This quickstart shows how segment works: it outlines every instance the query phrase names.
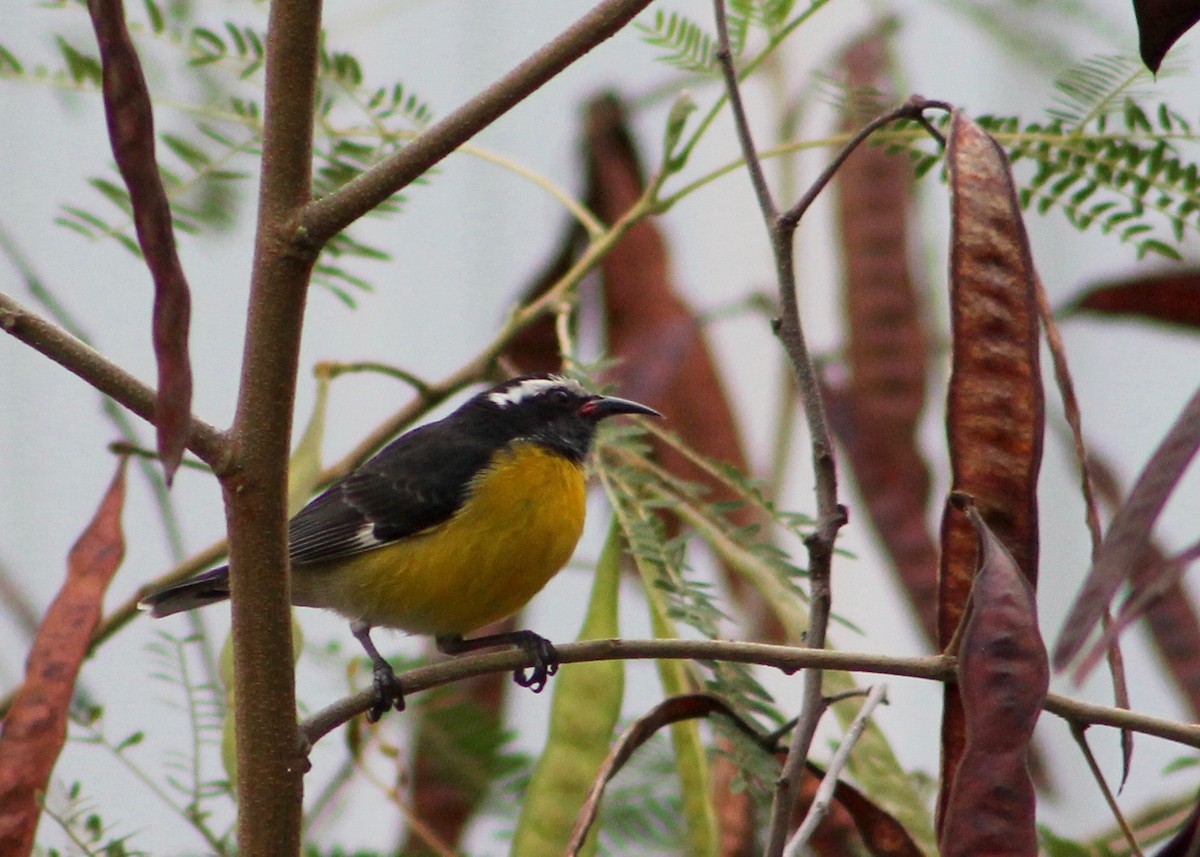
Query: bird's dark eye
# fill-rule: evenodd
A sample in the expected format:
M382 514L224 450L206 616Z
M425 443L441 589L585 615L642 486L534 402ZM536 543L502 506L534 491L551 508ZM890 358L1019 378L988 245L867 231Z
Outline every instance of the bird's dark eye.
M547 395L549 401L554 404L560 405L568 403L571 399L570 394L565 389L558 388L550 391Z

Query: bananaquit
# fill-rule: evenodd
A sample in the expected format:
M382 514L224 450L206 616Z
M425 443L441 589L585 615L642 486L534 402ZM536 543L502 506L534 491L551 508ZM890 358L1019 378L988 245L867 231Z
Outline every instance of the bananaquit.
M569 561L582 531L585 513L585 461L600 421L615 414L659 414L653 409L628 400L591 394L575 381L554 374L518 377L477 395L447 417L405 433L356 470L329 486L290 521L291 599L294 605L331 609L351 620L351 630L372 660L376 701L368 716L375 721L390 708L404 709L403 693L392 668L374 646L369 633L374 625L434 636L440 652L454 654L497 645L514 645L526 651L535 663L530 673L514 671L515 682L539 692L559 665L552 643L528 630L464 640L462 634L508 616L527 603ZM228 566L214 569L142 599L141 606L158 618L229 598Z

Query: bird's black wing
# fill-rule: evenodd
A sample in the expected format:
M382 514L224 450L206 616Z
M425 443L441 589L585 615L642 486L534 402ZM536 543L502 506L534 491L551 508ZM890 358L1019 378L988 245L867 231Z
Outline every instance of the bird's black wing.
M449 429L444 421L423 426L403 435L354 472L330 486L299 512L289 523L289 550L294 564L321 563L361 553L433 527L449 519L464 501L474 475L488 464L492 446L478 442L465 433Z

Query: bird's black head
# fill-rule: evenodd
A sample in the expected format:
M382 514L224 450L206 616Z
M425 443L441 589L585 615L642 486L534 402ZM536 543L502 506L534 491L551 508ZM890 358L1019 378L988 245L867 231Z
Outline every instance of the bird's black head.
M643 414L660 416L657 411L632 401L590 393L579 383L560 375L542 374L514 378L476 396L464 408L490 430L500 432L509 440L528 439L553 449L580 463L586 458L600 420L620 414Z

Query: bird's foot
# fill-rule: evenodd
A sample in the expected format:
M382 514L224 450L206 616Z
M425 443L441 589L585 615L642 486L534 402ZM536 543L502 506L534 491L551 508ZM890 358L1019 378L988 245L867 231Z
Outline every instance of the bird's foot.
M358 640L373 663L373 684L375 695L375 701L367 713L368 719L371 723L375 723L389 710L394 707L398 711L403 711L405 707L403 691L399 680L390 664L378 651L370 637L371 626L364 621L358 620L351 623L351 632Z
M373 684L375 695L375 701L367 713L368 720L373 724L394 707L397 712L405 710L405 701L401 684L392 667L387 661L381 659L374 662L373 675Z
M528 688L535 693L540 693L545 687L549 678L557 673L560 665L559 655L553 644L547 639L529 631L517 632L522 635L521 641L515 643L533 659L533 665L530 669L520 668L513 671L514 682L520 686Z
M539 693L544 689L550 676L556 674L560 665L559 655L549 640L531 631L520 630L469 639L464 639L458 634L443 634L436 637L437 648L444 654L453 655L490 647L505 645L515 646L525 652L533 661L532 668L518 668L512 673L515 683Z

